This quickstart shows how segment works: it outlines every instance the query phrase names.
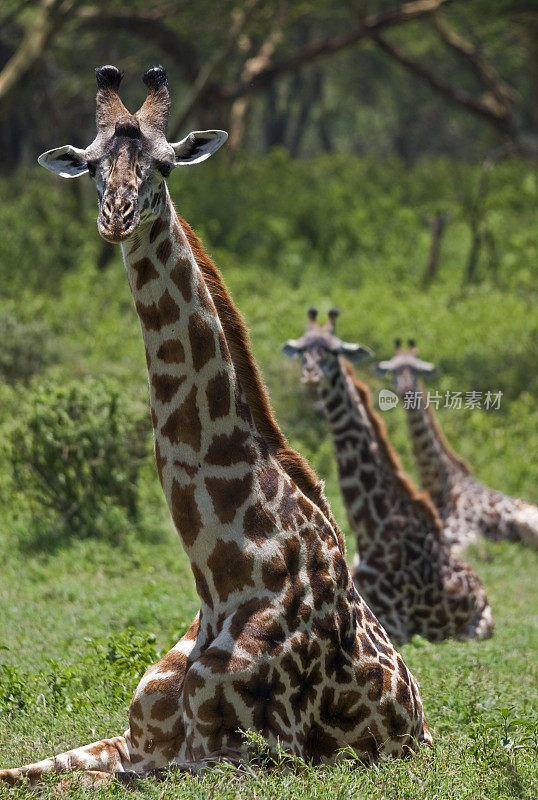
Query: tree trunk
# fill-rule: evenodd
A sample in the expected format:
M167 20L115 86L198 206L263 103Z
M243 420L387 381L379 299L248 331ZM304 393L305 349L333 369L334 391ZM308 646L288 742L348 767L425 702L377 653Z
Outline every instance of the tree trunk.
M279 110L278 85L272 83L267 92L267 109L265 129L265 143L266 149L285 144L285 134L287 123L287 112Z
M538 135L538 22L529 20L528 23L526 33L528 60L530 92L530 116L533 132Z
M433 217L429 219L429 224L431 235L431 242L428 262L423 276L422 283L423 287L428 286L436 276L438 270L441 241L444 231L449 219L448 214L438 211Z
M473 229L471 232L472 237L470 250L467 262L466 275L466 282L471 283L476 279L476 271L482 243L482 235L479 229Z
M317 70L310 75L302 77L301 81L298 85L298 94L300 94L300 102L298 112L292 129L288 137L288 144L290 152L293 158L298 157L301 144L305 131L308 118L315 103L319 101L322 83L321 80L321 72Z
M16 88L21 80L33 69L43 56L49 43L70 18L80 0L41 0L33 22L27 29L19 46L0 72L0 111L5 111L14 95Z

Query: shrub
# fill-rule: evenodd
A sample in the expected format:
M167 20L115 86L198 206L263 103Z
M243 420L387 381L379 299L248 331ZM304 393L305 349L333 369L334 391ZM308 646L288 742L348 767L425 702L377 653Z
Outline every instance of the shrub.
M14 316L7 312L0 317L0 339L2 346L0 350L0 376L11 382L18 380L26 381L35 374L40 372L56 358L56 346L52 333L48 327L36 320L29 323L21 322Z
M100 380L63 387L43 387L32 396L22 422L11 434L11 459L16 487L34 501L36 509L35 518L37 522L50 521L51 515L60 532L82 536L99 535L117 539L122 529L138 521L137 482L139 472L148 455L147 416L121 400L117 392Z

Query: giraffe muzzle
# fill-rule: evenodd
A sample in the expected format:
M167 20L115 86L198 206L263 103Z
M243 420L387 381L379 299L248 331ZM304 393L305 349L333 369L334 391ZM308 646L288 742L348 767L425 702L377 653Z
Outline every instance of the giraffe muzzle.
M101 206L97 220L98 230L101 236L106 240L112 243L119 243L128 239L136 230L140 222L140 215L138 207L138 203L129 199L125 199L118 202L110 199L105 199Z
M322 376L318 373L309 373L305 374L303 373L301 377L301 382L306 388L308 390L313 393L316 391L320 384Z

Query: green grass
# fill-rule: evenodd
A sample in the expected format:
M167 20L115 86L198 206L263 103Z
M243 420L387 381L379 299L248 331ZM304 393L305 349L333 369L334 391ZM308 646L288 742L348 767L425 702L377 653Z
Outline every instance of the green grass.
M394 336L416 337L423 357L439 364L441 375L429 385L442 391L503 390L501 411L439 411L440 421L453 446L472 464L478 478L503 491L537 502L538 464L530 456L538 451L537 373L535 368L537 231L535 221L536 178L525 164L502 165L494 174L488 214L498 244L499 268L495 276L480 264L481 283L467 288L461 283L469 236L456 204L450 165L442 162L419 165L411 172L396 164L324 158L310 164L294 164L276 153L268 161L221 163L170 182L180 210L204 235L251 330L254 352L264 372L279 421L292 442L324 478L330 503L347 536L349 559L354 553L337 484L334 457L325 421L299 382L298 365L280 355L282 341L302 334L307 306L315 304L322 317L333 304L340 307L339 331L342 337L372 346L379 357L388 357ZM189 565L170 522L151 461L139 477L141 518L135 529L122 528L115 543L106 538L48 537L36 506L12 479L10 451L12 434L38 396L41 385L105 378L138 406L147 400L147 377L140 332L118 253L107 272L97 273L93 262L99 245L89 193L82 216L74 215L69 187L34 173L16 179L18 191L0 183L0 195L15 199L0 207L0 221L9 234L0 246L0 314L20 321L19 340L10 364L11 375L34 319L51 356L32 378L0 384L0 645L0 700L0 766L15 766L124 730L130 696L144 667L183 633L199 606ZM486 585L496 620L495 637L485 642L408 643L402 652L419 682L436 747L407 762L384 762L367 770L347 763L323 770L287 761L267 771L250 766L240 774L220 766L201 778L174 774L162 783L147 781L130 788L115 785L94 790L90 796L290 798L485 798L532 798L538 794L536 763L538 614L537 553L516 545L485 545L469 555ZM447 232L439 281L422 292L419 279L427 256L428 236L422 218L442 203L455 217ZM402 408L383 415L406 469L416 476ZM384 385L366 366L359 373L376 391ZM458 180L475 180L473 168L460 167ZM75 797L85 796L81 787L67 790ZM3 786L0 797L18 795ZM53 784L41 796L56 796ZM34 226L23 226L21 219L34 219Z
M156 547L135 541L118 551L89 540L46 559L34 556L26 559L23 571L14 553L2 555L6 567L0 600L7 613L2 619L0 640L11 645L0 660L13 666L11 673L0 681L0 763L12 766L105 736L120 733L126 725L126 708L139 670L183 631L197 606L184 555L172 533ZM347 765L314 769L298 764L283 764L268 772L251 766L241 775L220 767L201 778L174 775L163 783L141 782L133 790L137 797L289 797L430 798L534 798L537 786L536 751L525 737L532 733L523 723L536 726L536 698L538 631L536 575L538 555L518 546L488 544L471 559L486 583L496 618L495 637L485 642L450 642L434 645L419 639L403 648L404 658L419 680L436 747L433 752L424 751L409 763L384 762L370 769ZM133 789L116 786L99 789L97 797L132 796ZM503 721L500 709L508 709L509 737L503 742L503 728L489 726ZM139 639L120 634L128 625L135 626ZM117 651L127 654L118 668ZM11 705L6 700L6 687L11 686ZM11 796L13 790L3 789L0 796ZM80 796L82 789L72 787L73 796ZM156 642L146 635L155 631ZM44 795L53 796L53 786ZM18 632L14 641L9 632Z

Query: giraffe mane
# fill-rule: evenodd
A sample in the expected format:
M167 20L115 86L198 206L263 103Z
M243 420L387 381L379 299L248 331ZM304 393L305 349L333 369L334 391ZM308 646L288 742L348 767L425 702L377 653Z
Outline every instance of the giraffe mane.
M335 532L344 553L344 539L323 493L324 485L302 455L290 447L284 434L276 421L267 390L257 364L252 353L248 331L241 315L229 294L218 268L205 251L200 240L186 221L178 215L179 222L185 233L194 256L215 305L224 333L236 374L243 390L256 427L272 454L306 497L310 499L329 521Z
M409 476L404 470L399 457L389 440L385 424L375 410L373 405L371 393L368 387L357 378L350 364L342 359L341 362L346 374L352 382L361 399L374 430L381 452L388 462L394 473L397 483L402 491L408 496L418 512L425 516L429 517L432 523L441 533L442 523L438 513L431 500L428 492L420 491Z
M423 410L425 410L431 425L443 448L449 457L469 475L472 475L472 470L469 464L460 456L455 452L448 442L441 428L437 418L430 406L429 406Z

